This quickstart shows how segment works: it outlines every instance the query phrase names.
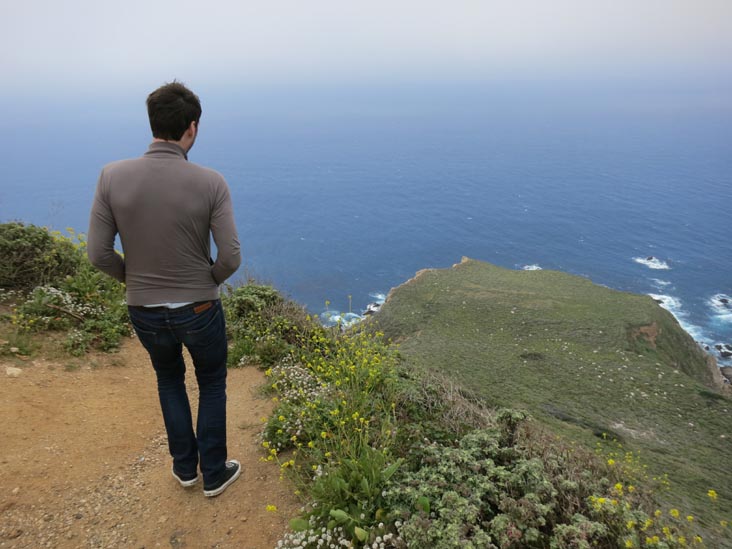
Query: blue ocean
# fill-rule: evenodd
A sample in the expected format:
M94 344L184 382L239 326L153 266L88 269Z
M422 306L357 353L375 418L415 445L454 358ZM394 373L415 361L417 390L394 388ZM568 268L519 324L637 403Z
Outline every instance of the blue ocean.
M253 277L272 284L325 318L344 313L362 314L368 303L378 301L392 288L426 267L445 268L468 256L512 269L554 269L580 275L611 288L652 295L699 341L711 346L732 342L732 109L729 104L688 93L656 97L649 93L617 97L543 100L539 95L489 97L476 93L432 105L423 97L413 103L403 98L391 108L386 100L371 108L342 102L334 107L245 110L234 108L235 98L223 97L207 112L205 98L200 137L188 158L219 170L230 183L245 260L238 278ZM90 205L100 167L110 161L143 153L149 141L144 105L54 109L28 123L23 115L10 116L0 141L0 222L17 219L60 229L86 230Z

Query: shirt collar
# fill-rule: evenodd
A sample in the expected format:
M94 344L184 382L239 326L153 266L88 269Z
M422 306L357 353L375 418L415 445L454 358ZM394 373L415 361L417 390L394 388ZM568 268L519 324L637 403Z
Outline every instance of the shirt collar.
M187 160L187 155L183 148L177 144L172 142L156 141L151 143L144 156L147 156L159 158L163 158L180 157Z

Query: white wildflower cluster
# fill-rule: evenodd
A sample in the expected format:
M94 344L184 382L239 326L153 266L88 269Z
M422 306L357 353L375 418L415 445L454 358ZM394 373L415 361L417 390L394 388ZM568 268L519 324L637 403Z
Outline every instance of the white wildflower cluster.
M246 355L242 355L238 362L238 366L240 367L244 367L254 363L256 363L255 357L248 355L244 354Z
M282 540L278 541L275 549L329 549L354 548L353 543L341 526L330 529L320 524L317 517L310 517L307 529L303 531L287 533ZM390 549L406 546L401 537L392 533L386 533L382 535L377 535L372 542L364 544L363 547L369 549ZM385 525L381 522L378 526L378 530L383 531Z
M322 465L317 465L315 469L314 470L314 475L312 479L314 481L315 481L324 474L324 470Z
M276 544L276 549L329 549L350 548L354 545L347 536L342 527L336 527L332 529L318 525L316 517L310 517L308 529L302 531L288 533Z
M22 293L16 290L10 289L4 289L0 288L0 302L6 302L15 303L16 299L22 295Z
M294 403L312 402L322 397L325 391L314 375L307 368L288 357L279 364L271 368L271 377L277 384L278 391L281 399Z
M371 549L386 549L394 547L398 547L402 545L401 543L397 544L402 540L399 537L392 533L388 533L382 536L377 536L370 546L367 546Z
M30 304L37 301L39 298L46 302L60 307L67 311L86 318L97 318L103 315L104 311L102 307L89 304L80 301L67 292L51 286L39 286L34 289L33 293L26 303Z
M68 334L64 346L70 353L77 356L83 353L87 348L89 342L89 338L88 334L78 329L71 329Z

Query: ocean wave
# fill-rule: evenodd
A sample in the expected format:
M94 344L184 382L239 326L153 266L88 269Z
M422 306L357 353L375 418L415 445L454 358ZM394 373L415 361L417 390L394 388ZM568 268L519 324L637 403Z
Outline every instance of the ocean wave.
M383 293L375 292L371 292L373 293L369 293L369 297L373 298L375 303L379 304L383 304L384 303L386 299L386 295Z
M707 303L711 308L713 312L713 318L718 322L723 322L728 323L732 322L732 299L729 295L720 293L715 295L708 299Z
M542 267L537 264L532 264L528 265L524 265L521 270L528 271L532 271L543 270Z
M385 302L386 298L386 294L379 292L373 292L368 295L373 301L368 304L365 310L360 314L350 312L346 313L335 310L327 310L319 314L320 322L327 327L331 327L339 325L345 328L351 327L365 319L367 315L377 312Z
M687 320L688 314L683 308L681 300L673 296L649 293L648 295L658 302L660 306L670 312L676 319L684 330L697 341L702 343L709 344L711 340L706 336L703 329L696 325L691 323Z
M656 286L660 288L666 287L672 284L671 283L671 282L663 280L656 278L652 278L651 280L654 284Z
M651 269L658 270L667 270L671 268L668 263L653 256L649 256L647 257L634 257L633 260L637 263L644 265Z
M681 300L675 297L667 295L649 293L648 295L658 302L662 307L671 312L680 314L685 315L686 313L682 309L682 304Z
M363 316L351 312L345 313L333 310L327 310L319 315L320 321L325 327L331 327L339 325L345 328L352 326L363 320Z

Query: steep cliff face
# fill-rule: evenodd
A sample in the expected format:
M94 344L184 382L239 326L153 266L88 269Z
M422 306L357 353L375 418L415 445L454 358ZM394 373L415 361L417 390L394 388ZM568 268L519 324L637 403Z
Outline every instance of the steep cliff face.
M608 433L644 450L658 472L677 472L688 491L704 485L732 487L722 456L732 455L732 429L728 420L732 402L715 363L680 326L674 317L649 297L615 291L583 278L553 271L511 271L478 261L465 259L450 269L425 271L393 291L374 320L387 335L400 343L403 356L416 366L448 374L492 405L525 408L554 428L591 443L592 434Z

